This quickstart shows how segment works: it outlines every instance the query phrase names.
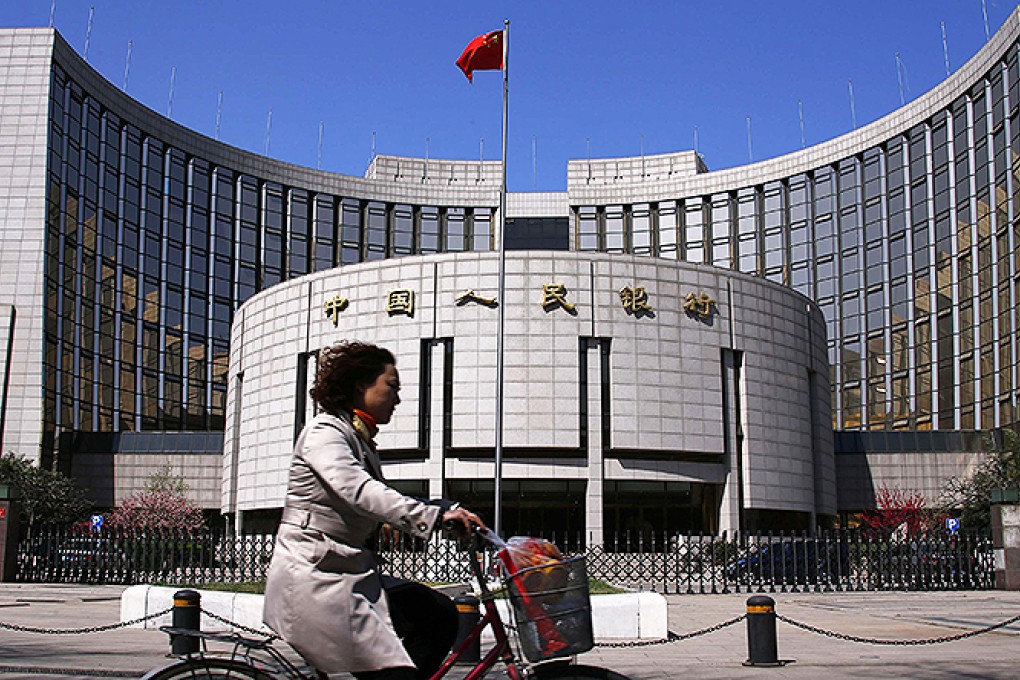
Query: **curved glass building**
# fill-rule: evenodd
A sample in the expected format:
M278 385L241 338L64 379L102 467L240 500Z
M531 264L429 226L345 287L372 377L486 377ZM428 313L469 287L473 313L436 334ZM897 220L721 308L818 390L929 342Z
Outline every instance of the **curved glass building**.
M154 451L195 473L208 506L218 505L232 315L246 299L281 282L332 268L392 258L494 250L499 222L499 163L377 157L363 179L306 169L236 149L194 132L144 107L96 73L52 29L4 29L0 34L0 345L3 349L0 446L60 467L90 481L101 503L112 503L132 488ZM963 470L982 445L982 432L1017 424L1020 269L1020 72L1018 66L1020 15L1015 11L979 53L935 89L872 124L801 152L712 173L693 151L636 158L570 161L567 192L509 195L507 248L661 258L733 270L787 286L816 302L825 318L840 511L860 509L880 482L936 491L940 479Z

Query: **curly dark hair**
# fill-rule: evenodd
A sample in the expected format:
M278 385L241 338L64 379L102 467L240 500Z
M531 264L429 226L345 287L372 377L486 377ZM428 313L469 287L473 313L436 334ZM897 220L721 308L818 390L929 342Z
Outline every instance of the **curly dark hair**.
M394 355L388 350L369 343L343 341L319 350L316 375L313 386L310 390L310 395L325 412L336 414L349 407L357 392L358 385L375 380L385 369L388 364L397 364Z

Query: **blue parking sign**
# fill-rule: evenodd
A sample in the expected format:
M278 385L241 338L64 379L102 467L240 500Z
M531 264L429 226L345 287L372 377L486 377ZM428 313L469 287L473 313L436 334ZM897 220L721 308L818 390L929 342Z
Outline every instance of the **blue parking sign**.
M960 522L959 518L952 518L952 517L945 520L947 530L951 533L955 533L960 527Z
M92 515L91 518L90 524L93 531L98 531L102 528L103 520L103 515Z

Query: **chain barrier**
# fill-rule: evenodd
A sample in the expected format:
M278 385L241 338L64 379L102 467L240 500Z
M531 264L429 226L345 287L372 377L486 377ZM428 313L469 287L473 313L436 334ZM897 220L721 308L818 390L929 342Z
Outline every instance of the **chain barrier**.
M891 646L915 646L941 644L973 637L990 632L1020 621L1020 615L986 627L958 634L932 638L908 640L894 640L875 638L868 638L830 631L797 621L776 613L777 620L798 628L825 636L848 641L869 644Z
M24 666L10 666L0 665L0 674L13 674L36 675L49 677L60 676L114 677L123 678L137 678L137 672L99 669L82 669Z
M201 613L215 620L242 631L262 637L269 641L281 639L278 635L238 623L224 617L216 614L204 608L200 608Z
M0 622L0 629L21 632L60 635L84 634L108 631L131 626L170 614L172 611L172 607L162 611L127 621L104 625L73 629L54 629L40 628Z
M746 613L737 617L703 629L686 633L676 633L672 631L667 631L667 638L661 640L643 641L634 641L611 643L598 643L594 646L601 648L625 648L646 647L666 644L688 639L712 633L738 623L746 619Z

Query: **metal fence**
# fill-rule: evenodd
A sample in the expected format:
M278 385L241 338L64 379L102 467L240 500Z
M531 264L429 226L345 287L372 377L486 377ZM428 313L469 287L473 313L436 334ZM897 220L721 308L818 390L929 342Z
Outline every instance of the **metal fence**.
M584 546L580 536L549 536L565 553L586 553L589 575L615 585L669 593L773 592L986 589L994 587L994 562L990 536L971 532L939 532L905 536L884 536L858 531L841 530L808 535L770 534L737 537L688 535L617 537L600 546ZM234 535L218 529L192 532L135 532L48 526L35 528L19 543L17 580L26 582L147 583L199 585L214 582L238 583L264 580L273 547L273 534ZM392 536L380 540L378 553L386 571L400 577L436 583L465 582L469 577L468 557L455 542L438 538L428 541Z

